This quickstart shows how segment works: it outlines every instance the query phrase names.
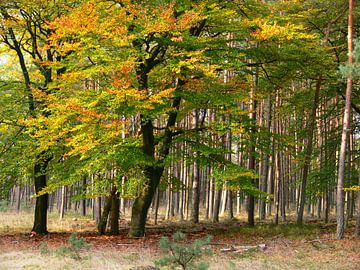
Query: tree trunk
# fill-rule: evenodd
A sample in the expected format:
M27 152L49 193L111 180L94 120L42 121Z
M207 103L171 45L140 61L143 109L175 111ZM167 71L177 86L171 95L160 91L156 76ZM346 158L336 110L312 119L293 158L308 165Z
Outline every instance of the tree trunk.
M196 158L196 159L194 163L193 174L192 196L191 213L191 220L194 224L199 222L199 216L200 196L201 187L200 174L200 167L198 157L199 159L199 152L197 152L196 154L195 152ZM198 128L199 124L199 110L195 110L195 128ZM196 138L196 142L198 145L199 141L199 135L197 135Z
M34 223L32 231L38 234L48 234L47 227L47 218L48 198L48 194L44 194L36 197L35 214ZM47 178L46 171L49 160L45 156L44 158L39 160L35 163L34 170L34 175L35 191L37 195L42 189L46 187L46 182Z
M337 192L337 213L337 225L336 238L340 239L344 238L345 225L344 220L344 190L345 166L347 139L350 126L351 103L352 87L352 82L353 84L351 73L347 79L347 84L345 98L345 107L343 119L343 127L342 131L341 144L339 156L338 169ZM353 0L349 0L349 6L348 29L348 63L352 65L353 37Z
M157 187L159 183L164 167L157 167L159 168L147 166L145 169L145 173L148 180L148 185L147 190L143 191L142 195L136 198L133 205L132 210L131 221L130 226L130 230L129 235L136 237L145 236L145 227L147 216L148 210L150 206Z
M310 117L310 124L308 130L307 146L306 150L305 163L303 169L303 177L301 187L300 200L299 209L297 217L297 224L302 224L303 222L303 216L306 199L306 188L308 175L310 166L313 146L313 137L314 131L316 127L316 112L319 102L319 98L321 85L322 77L320 76L317 81L316 85L314 101L312 111Z
M21 187L19 184L16 189L16 209L18 213L20 212L21 198Z
M194 173L192 195L191 214L191 222L196 223L200 222L199 221L199 215L200 197L200 183L199 174L200 176L199 170L200 170L199 166L199 162L196 160L194 164Z
M358 191L357 194L357 216L355 230L355 236L358 237L360 236L360 191ZM360 163L358 167L359 172L358 179L358 184L360 187Z
M86 200L84 197L81 201L81 214L82 216L86 216ZM86 195L86 177L85 175L82 181L82 187L84 194L85 197Z
M249 154L248 169L254 171L255 174L256 165L255 148L256 119L256 115L257 103L255 99L255 90L258 84L258 70L256 70L254 75L253 78L253 86L250 93L250 113L249 117L251 120L251 126L250 131L252 134L251 138L252 140L250 144ZM255 197L249 193L248 198L247 208L248 212L248 225L253 226L255 225L254 215L255 213ZM252 179L252 184L255 185L255 179Z
M110 196L106 198L106 202L102 212L101 217L98 224L98 231L100 235L104 235L106 231L106 228L109 214L111 209L112 203L112 196Z
M216 189L215 194L215 198L213 212L213 217L212 221L215 222L219 222L219 217L220 207L221 199L222 189Z
M119 233L119 220L120 214L119 216L120 208L120 200L119 195L117 191L115 191L115 192L111 197L111 201L110 220L110 234L113 235L118 235Z
M61 197L60 214L60 219L61 221L64 217L65 211L66 193L66 186L62 186L61 191Z

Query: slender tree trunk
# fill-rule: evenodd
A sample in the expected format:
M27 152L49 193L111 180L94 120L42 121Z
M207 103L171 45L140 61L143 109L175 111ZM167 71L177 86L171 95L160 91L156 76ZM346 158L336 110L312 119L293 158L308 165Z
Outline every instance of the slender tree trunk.
M360 190L358 191L357 192L357 216L355 230L355 236L358 237L360 236ZM358 176L358 184L360 187L360 160L359 162L358 171L359 169Z
M249 157L248 166L249 170L253 170L255 174L256 165L255 148L256 118L256 109L257 107L255 97L255 88L257 87L258 83L258 70L254 75L254 81L252 89L250 95L251 100L250 103L250 113L249 117L252 121L251 126L252 124L251 131L252 135L252 139L249 151ZM255 216L254 218L255 210L255 198L253 195L249 194L248 195L247 209L248 213L248 225L253 226L255 225ZM255 179L252 179L252 184L255 185Z
M221 199L222 189L216 189L215 193L215 197L213 213L213 217L212 221L215 222L219 222L219 217L220 207Z
M338 169L337 192L337 224L336 239L343 239L345 230L344 209L344 192L345 170L345 166L347 139L350 126L351 103L352 87L353 82L352 79L352 75L350 74L347 79L347 84L345 98L345 107L343 119L343 127L342 131L341 144L339 156ZM348 63L352 65L353 59L352 60L353 43L353 0L349 0L349 6L348 29Z
M158 215L159 207L160 197L160 193L159 189L156 190L155 205L154 221L155 226L156 225L158 224Z
M86 200L85 198L81 200L81 214L82 216L86 216ZM84 193L84 197L86 193L86 185L87 179L86 181L86 177L85 175L82 181L82 186Z
M16 210L19 214L20 211L21 199L21 187L19 184L16 189Z
M193 170L194 170L193 186L192 193L191 215L191 222L196 223L200 222L199 221L199 216L200 196L200 188L201 182L199 178L200 174L199 162L197 161L195 161Z
M321 85L322 77L320 76L316 84L315 94L313 106L312 111L310 117L310 123L308 129L307 147L306 150L305 163L303 169L303 177L301 186L300 201L299 209L297 217L297 224L303 224L303 216L306 199L306 188L308 176L311 160L313 147L313 143L314 131L316 127L316 112L319 102L319 98Z
M62 220L64 218L65 212L66 194L66 186L62 186L61 191L61 196L60 213L60 220Z
M196 159L194 163L193 174L192 196L191 213L191 220L194 224L199 222L199 216L200 196L201 187L200 174L200 166L198 158L199 158L199 152L198 152L194 155L196 155ZM199 124L199 110L195 110L195 128L198 128ZM198 145L199 141L199 135L197 135L196 138L196 142Z
M260 178L260 187L261 191L266 192L267 192L268 187L268 183L269 161L269 154L267 153L262 153L262 164L261 169L262 167ZM264 112L265 124L266 130L270 132L271 122L271 101L270 96L266 99L264 107ZM264 220L266 216L266 203L264 199L261 199L259 203L259 219Z

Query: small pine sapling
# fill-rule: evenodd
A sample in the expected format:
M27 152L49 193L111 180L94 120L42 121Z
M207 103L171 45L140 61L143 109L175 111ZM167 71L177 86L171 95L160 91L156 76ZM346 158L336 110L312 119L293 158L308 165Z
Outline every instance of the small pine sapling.
M68 246L64 246L59 248L56 253L61 256L69 256L73 259L77 260L81 260L83 258L80 256L80 252L85 249L86 250L90 248L90 246L83 237L78 238L76 234L77 233L72 233L69 238L68 242Z
M188 244L185 243L186 235L180 232L176 232L173 236L173 240L171 242L168 237L162 237L160 240L160 247L161 249L169 251L170 255L164 257L156 261L155 262L156 266L161 267L166 267L170 269L176 269L179 267L184 270L194 269L205 270L209 268L209 264L203 261L200 261L201 256L205 253L211 254L211 249L205 247L210 244L212 238L211 236L201 239L196 240L192 243Z

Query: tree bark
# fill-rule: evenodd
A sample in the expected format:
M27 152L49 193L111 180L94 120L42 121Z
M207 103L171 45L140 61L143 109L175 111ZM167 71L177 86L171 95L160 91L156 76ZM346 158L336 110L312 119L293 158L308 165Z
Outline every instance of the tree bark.
M115 191L115 192L111 197L111 201L110 220L110 234L113 235L118 235L119 233L119 226L120 208L120 200L119 195L117 191Z
M112 201L112 200L111 196L110 196L106 198L106 202L102 212L101 217L98 224L98 231L100 235L101 235L105 234L106 230L107 223L109 214L111 209Z
M175 110L170 112L167 125L164 136L164 141L159 151L160 161L159 163L152 166L145 166L144 173L147 180L147 187L140 196L135 199L132 209L130 228L129 234L135 237L144 236L145 232L145 227L148 211L164 170L163 160L168 156L173 136L172 129L176 122L177 112L180 106L181 98L176 97L173 102L172 106ZM143 121L141 128L143 139L143 151L145 155L153 159L154 159L155 152L154 133L152 121L151 120Z
M360 235L360 191L357 191L357 216L355 228L355 237L359 237ZM358 185L360 186L360 172L359 170L358 181ZM359 164L358 168L359 169L360 169L360 164Z
M32 231L38 234L48 234L47 227L47 219L48 197L47 193L36 197L35 211L34 216L35 216ZM35 163L34 168L35 189L36 195L46 187L46 182L47 178L46 171L45 173L49 160L45 156L41 158Z
M306 150L305 163L303 169L303 177L301 187L300 200L299 209L297 217L297 224L302 224L303 222L303 216L306 199L306 188L308 176L311 160L313 147L313 143L314 131L316 127L316 112L319 102L319 98L321 85L322 77L320 76L317 81L316 85L314 101L312 111L310 117L310 124L308 130L308 135L307 146Z
M350 74L347 79L347 84L345 98L345 107L343 119L343 125L339 158L338 167L337 194L336 202L337 208L337 224L336 239L343 239L345 230L344 209L344 192L345 170L345 166L347 139L349 131L350 125L351 104L352 86L353 82L352 79L352 75ZM351 65L353 61L352 57L353 45L353 4L353 0L349 0L348 32L348 63Z
M193 172L192 194L191 215L191 222L196 223L200 222L199 221L199 216L200 196L201 187L200 174L200 166L198 158L199 158L199 152L197 152L196 154L195 152L196 159L194 163ZM199 124L199 111L195 109L195 128L198 128ZM197 145L199 142L199 138L197 134L196 136L196 141Z
M86 200L84 197L81 201L81 214L82 216L86 216ZM82 188L84 192L84 196L86 196L86 185L87 179L86 181L86 177L85 175L82 181Z
M62 186L61 191L61 196L60 213L60 219L61 221L64 217L65 211L66 195L66 186Z

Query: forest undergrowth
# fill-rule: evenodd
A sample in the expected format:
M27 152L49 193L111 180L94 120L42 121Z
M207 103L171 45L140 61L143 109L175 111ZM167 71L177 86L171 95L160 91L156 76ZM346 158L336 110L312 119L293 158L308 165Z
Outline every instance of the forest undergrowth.
M247 226L240 218L229 221L224 220L218 223L212 223L203 221L195 225L188 222L162 221L158 225L154 225L149 221L146 237L137 238L128 237L128 223L127 219L122 219L120 234L116 236L98 235L91 217L84 217L74 214L68 214L64 220L59 221L57 214L50 214L49 234L45 236L30 235L32 215L26 211L16 214L9 212L0 212L0 269L66 269L129 269L136 266L154 266L154 262L168 253L159 248L159 241L162 236L171 237L174 232L180 231L188 235L186 240L189 244L195 240L211 235L213 237L210 246L212 253L205 255L205 259L209 264L209 269L360 269L360 241L354 240L352 234L354 222L349 222L349 233L344 240L335 240L336 225L334 220L327 224L314 220L308 220L306 225L299 226L294 224L291 219L276 226L269 221L260 223L254 227ZM70 246L69 239L75 231L78 241L85 240L86 248ZM265 249L257 249L258 245L264 245Z

